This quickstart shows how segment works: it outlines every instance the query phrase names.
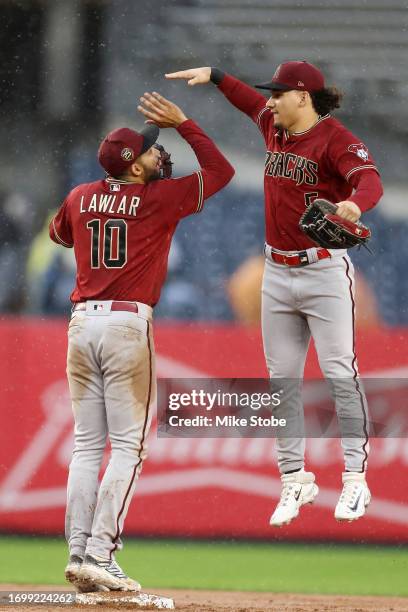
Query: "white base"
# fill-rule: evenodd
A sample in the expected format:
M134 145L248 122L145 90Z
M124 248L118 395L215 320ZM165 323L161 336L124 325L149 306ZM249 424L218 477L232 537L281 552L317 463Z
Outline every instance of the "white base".
M159 609L168 609L175 610L175 605L173 599L156 595L144 593L124 594L124 592L120 592L113 594L111 591L109 595L96 592L97 593L76 593L76 603L91 605L98 605L102 603L112 603L133 604L137 607L147 607L147 606Z

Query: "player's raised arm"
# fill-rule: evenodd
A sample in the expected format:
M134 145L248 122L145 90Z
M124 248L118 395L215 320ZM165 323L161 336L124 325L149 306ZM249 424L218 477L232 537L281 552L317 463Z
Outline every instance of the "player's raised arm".
M251 87L241 81L217 68L205 67L201 67L165 74L166 79L180 79L187 80L188 85L193 86L213 82L231 103L237 108L246 114L259 125L260 113L265 109L266 103L265 97Z
M175 127L179 133L191 146L197 158L201 168L200 174L202 179L203 199L208 198L227 184L231 179L235 172L232 166L215 144L193 120L187 118L184 113L179 107L156 92L144 94L141 98L141 104L137 109L146 117L148 121L157 124L160 128ZM194 177L183 177L188 180ZM185 179L177 179L181 181Z

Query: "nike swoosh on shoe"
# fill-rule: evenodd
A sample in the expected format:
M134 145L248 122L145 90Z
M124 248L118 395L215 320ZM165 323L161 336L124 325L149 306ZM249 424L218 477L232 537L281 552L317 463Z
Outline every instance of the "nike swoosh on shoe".
M355 512L357 510L358 506L360 500L362 495L363 495L363 492L361 492L356 501L353 505L354 506L348 506L349 510Z

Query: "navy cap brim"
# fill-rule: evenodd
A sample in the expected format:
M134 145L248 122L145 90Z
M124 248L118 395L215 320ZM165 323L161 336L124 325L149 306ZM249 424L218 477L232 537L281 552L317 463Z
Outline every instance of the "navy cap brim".
M269 83L266 83L255 85L256 88L269 90L282 91L288 91L292 89L294 89L293 88L284 84L272 82L267 82Z
M143 137L143 144L142 149L140 154L145 153L150 147L154 145L158 138L160 131L159 127L154 124L149 124L139 132Z

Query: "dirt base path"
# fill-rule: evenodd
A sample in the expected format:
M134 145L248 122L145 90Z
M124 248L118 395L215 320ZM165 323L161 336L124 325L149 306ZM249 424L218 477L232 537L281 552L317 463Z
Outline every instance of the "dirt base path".
M245 592L206 591L196 590L166 589L148 589L149 593L170 597L174 599L177 610L193 612L408 612L408 598L351 596L315 595ZM16 604L12 605L0 605L0 612L12 612L12 610L21 610L33 612L46 612L66 610L68 612L82 610L96 611L121 609L125 611L142 609L128 604L122 605L108 602L96 606L74 605L67 606L33 605ZM6 591L67 591L72 590L65 586L27 585L2 584L1 589L3 599Z

